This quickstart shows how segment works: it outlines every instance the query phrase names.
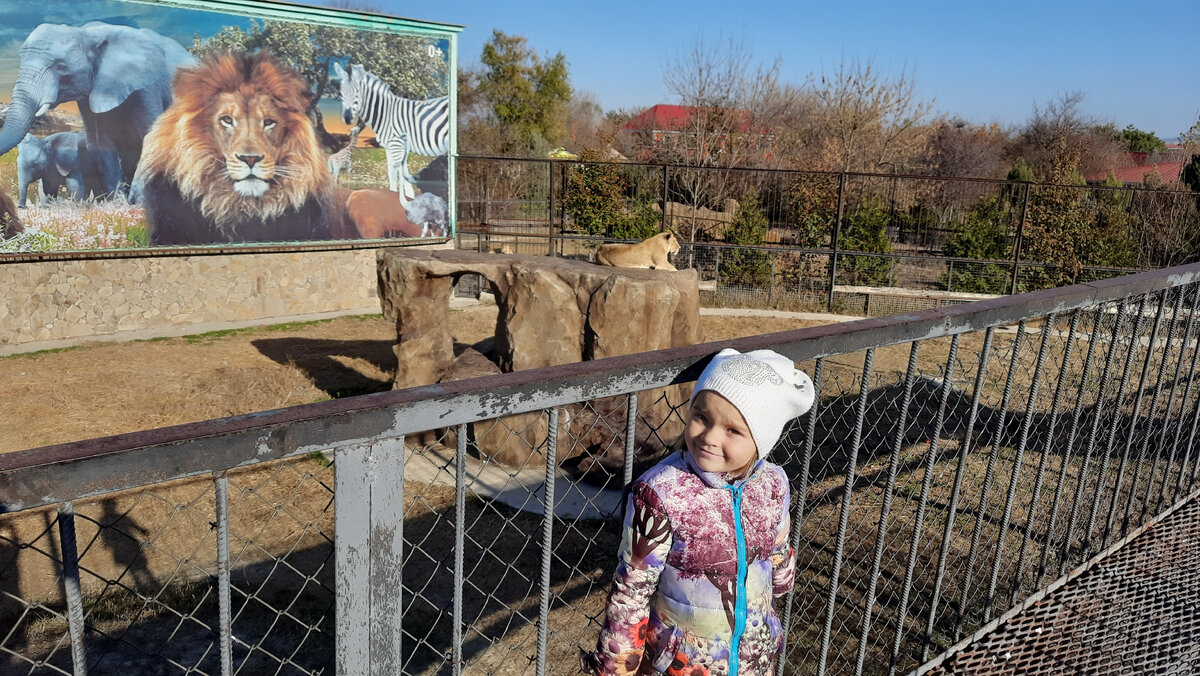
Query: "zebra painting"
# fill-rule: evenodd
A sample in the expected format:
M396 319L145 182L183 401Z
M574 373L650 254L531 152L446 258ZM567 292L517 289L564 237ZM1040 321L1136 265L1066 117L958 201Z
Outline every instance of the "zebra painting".
M412 184L415 180L408 170L407 157L410 152L434 156L448 153L450 136L449 97L440 97L423 100L406 99L393 94L387 84L358 64L351 64L349 72L335 62L333 68L334 76L340 79L343 117L347 124L353 123L356 118L373 130L380 144L385 150L390 189L401 194L401 199L407 201L416 196Z

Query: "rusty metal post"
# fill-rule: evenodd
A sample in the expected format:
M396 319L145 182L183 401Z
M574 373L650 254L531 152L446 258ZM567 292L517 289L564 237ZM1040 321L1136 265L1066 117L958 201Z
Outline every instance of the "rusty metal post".
M807 414L806 432L800 468L797 478L799 482L795 498L791 526L791 545L794 552L801 544L801 528L804 518L810 483L810 469L814 448L814 442L821 403L820 393L822 387L825 359L820 357L815 363L812 378L815 395L813 404ZM780 655L786 655L788 642L791 631L795 591L794 587L787 592L782 618L783 636L781 643ZM775 676L783 676L785 659L776 659Z
M661 232L667 232L667 216L669 193L669 165L663 165L662 209Z
M1018 270L1024 229L1026 222L1031 185L1030 183L1026 183L1020 220L1014 242L1014 249L1012 271L1010 281L1009 294L1013 296L1016 292Z
M832 310L833 304L833 295L836 282L836 275L839 241L843 216L846 175L844 171L839 177L836 218L834 226L834 232L831 239L830 270L827 299L827 309Z
M867 412L867 405L875 351L873 348L866 351L856 406L855 420L841 499L834 556L830 578L817 672L825 675L832 641L833 623L835 618L837 599L840 588L842 567L844 562L852 499L863 428ZM795 529L799 530L801 524L796 524Z
M548 191L547 210L548 256L554 257L554 241L553 237L554 233L554 162L547 162L548 174Z

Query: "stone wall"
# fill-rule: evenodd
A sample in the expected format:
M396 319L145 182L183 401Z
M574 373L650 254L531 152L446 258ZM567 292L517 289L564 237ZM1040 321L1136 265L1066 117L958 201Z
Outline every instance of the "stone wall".
M237 253L210 255L165 255L157 252L144 257L76 259L62 258L39 261L0 262L0 355L49 348L91 340L141 338L251 325L269 321L379 311L375 249L345 249L341 250Z

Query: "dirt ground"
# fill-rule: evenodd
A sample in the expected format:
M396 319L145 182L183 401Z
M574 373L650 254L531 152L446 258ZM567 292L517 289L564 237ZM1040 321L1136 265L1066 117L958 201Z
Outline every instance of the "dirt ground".
M0 453L11 451L314 402L331 398L387 390L396 365L391 348L396 338L393 324L379 315L336 319L312 323L271 326L176 338L117 343L95 343L69 349L0 358L0 381L3 385L5 405L0 408ZM703 339L708 341L794 329L819 323L794 319L703 316L701 322ZM481 305L451 310L452 332L458 349L493 335L496 306Z

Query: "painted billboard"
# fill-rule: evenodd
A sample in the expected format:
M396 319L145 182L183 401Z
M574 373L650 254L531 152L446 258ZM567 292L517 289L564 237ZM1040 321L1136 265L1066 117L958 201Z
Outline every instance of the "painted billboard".
M458 26L267 1L131 0L48 0L0 5L0 101L0 193L0 253L166 246L202 246L450 236L453 230L451 163L455 125L455 51Z

